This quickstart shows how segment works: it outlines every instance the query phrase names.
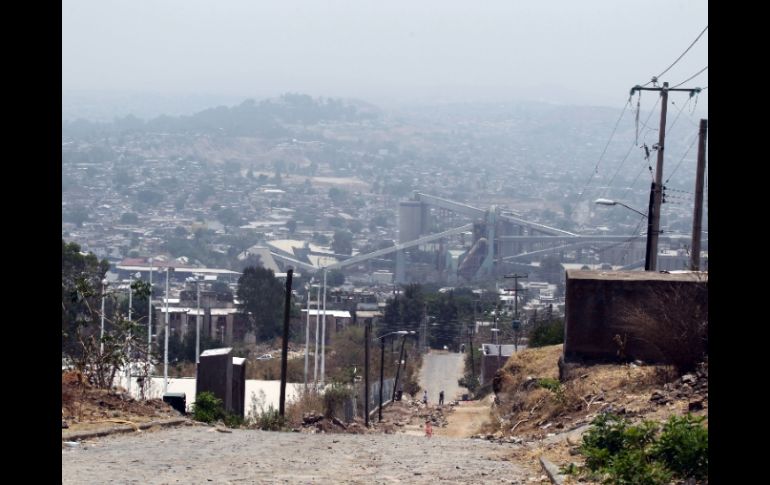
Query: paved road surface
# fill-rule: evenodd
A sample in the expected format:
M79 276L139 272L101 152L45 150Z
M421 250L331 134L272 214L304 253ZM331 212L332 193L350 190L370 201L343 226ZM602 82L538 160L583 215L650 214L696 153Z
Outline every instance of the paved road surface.
M136 434L110 436L62 450L62 484L82 484L129 483L144 484L339 483L434 483L438 481L449 483L503 483L526 484L529 477L540 476L502 458L512 456L508 446L479 440L457 439L435 436L431 439L403 434L387 435L377 434L359 435L311 434L234 430L230 433L219 433L208 427L189 426Z
M462 378L464 367L464 354L459 353L433 350L423 356L423 363L419 378L421 387L428 390L429 404L437 404L440 390L445 390L445 403L455 399L459 399L463 393L468 391L458 385L458 379ZM421 392L416 398L422 398Z

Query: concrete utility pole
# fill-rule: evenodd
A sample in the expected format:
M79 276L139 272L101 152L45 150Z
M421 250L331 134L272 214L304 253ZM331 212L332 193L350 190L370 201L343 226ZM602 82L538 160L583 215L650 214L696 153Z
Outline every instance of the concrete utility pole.
M703 207L704 175L705 169L705 153L707 133L707 119L700 119L698 154L696 180L693 223L693 228L691 246L691 270L695 271L699 271L701 240L702 219Z
M287 273L286 284L283 337L282 345L281 368L280 396L279 401L279 416L285 417L285 397L287 374L288 348L289 332L289 325L291 301L291 290L293 273L293 269L288 269Z
M314 389L317 390L318 386L318 378L319 356L319 335L320 313L320 305L321 307L320 296L321 287L320 284L317 288L316 320L315 334L315 342L314 365Z
M306 338L304 366L304 382L305 390L307 390L308 378L309 356L309 333L310 311L310 301L312 286L312 278L311 281L308 285L307 292L307 307L306 330Z
M364 384L365 390L365 426L369 428L369 403L370 399L369 392L370 392L369 385L370 354L371 325L368 321L365 325L365 380Z
M167 392L168 384L168 357L169 335L170 328L169 321L169 272L175 270L167 265L166 270L165 299L166 305L165 319L164 342L164 379L163 390L164 396Z
M403 335L401 348L400 351L397 370L394 383L391 401L395 401L397 389L400 373L401 368L401 364L404 359L404 354L406 335Z
M196 275L196 293L197 299L196 306L197 304L196 313L196 377L197 375L197 369L200 362L200 343L201 321L202 320L200 312L200 277Z
M108 279L104 278L101 283L102 283L101 308L101 319L100 342L100 354L103 354L104 350L104 345L103 340L105 328L105 300L107 280Z
M649 215L650 220L651 234L647 233L650 243L648 263L649 262L650 271L656 271L657 265L658 242L660 230L660 208L662 203L663 181L663 169L668 93L676 91L687 92L691 93L691 96L701 91L701 88L682 88L676 89L668 87L668 83L664 82L662 87L657 87L645 88L638 85L633 87L630 94L632 95L637 91L659 91L661 95L661 116L659 128L659 140L657 146L657 160L654 184L654 198L652 211Z
M148 326L147 359L148 373L151 360L152 331L152 292L153 288L152 284L153 262L153 258L150 258L149 261L150 266L149 277L149 286L150 292L148 300Z
M325 341L326 319L326 295L327 273L326 268L324 268L323 275L323 313L322 318L321 341L321 385L323 386L325 383Z
M518 311L518 279L523 278L528 278L528 274L520 275L515 273L511 275L505 275L504 278L510 278L514 279L514 305L515 303L514 318L512 324L514 332L514 351L518 353L518 346L520 323Z
M383 392L384 380L384 348L385 342L383 337L380 337L381 363L380 361L380 376L379 397L378 422L382 421Z

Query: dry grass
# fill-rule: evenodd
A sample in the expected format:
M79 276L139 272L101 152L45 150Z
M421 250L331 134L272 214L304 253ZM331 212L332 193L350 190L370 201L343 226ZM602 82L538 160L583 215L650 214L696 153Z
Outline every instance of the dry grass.
M562 344L534 349L528 349L511 357L504 367L499 380L498 404L493 407L492 418L482 431L489 433L501 432L505 435L512 435L541 438L550 433L568 429L579 423L588 421L596 413L611 404L617 407L624 407L631 413L653 413L656 406L649 401L650 392L676 377L670 367L658 366L614 365L610 364L572 367L569 380L558 383L558 362L563 350Z
M324 414L324 401L322 396L313 390L303 390L297 399L289 404L286 409L286 418L291 427L296 427L301 426L304 413Z
M86 430L114 426L110 422L117 420L123 420L136 423L175 417L179 417L179 413L159 399L144 401L138 401L121 393L110 390L94 388L83 382L81 376L76 372L62 373L62 419L66 420L70 431Z

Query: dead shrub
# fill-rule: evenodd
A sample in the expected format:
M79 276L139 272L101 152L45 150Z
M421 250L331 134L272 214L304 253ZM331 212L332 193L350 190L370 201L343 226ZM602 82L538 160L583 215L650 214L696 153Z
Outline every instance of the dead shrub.
M299 394L298 398L287 405L285 414L288 422L294 427L303 425L303 415L309 413L322 414L324 410L324 403L323 396L311 389L303 390Z
M708 352L708 292L707 281L694 284L672 284L661 285L651 290L651 295L642 302L635 304L621 314L620 319L623 323L620 328L628 334L629 338L643 342L657 353L660 362L673 366L679 374L694 370L698 363L702 361Z

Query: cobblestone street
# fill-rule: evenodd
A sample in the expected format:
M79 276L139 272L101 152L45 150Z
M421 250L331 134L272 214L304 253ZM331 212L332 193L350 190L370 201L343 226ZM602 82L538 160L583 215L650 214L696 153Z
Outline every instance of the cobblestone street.
M506 459L510 454L508 446L484 441L435 436L431 439L403 434L384 435L310 434L240 430L225 434L203 426L185 426L179 428L112 436L80 443L77 447L62 449L62 484L102 483L184 484L271 483L432 483L439 481L450 483L533 483L530 478L539 480L540 472L520 467Z

